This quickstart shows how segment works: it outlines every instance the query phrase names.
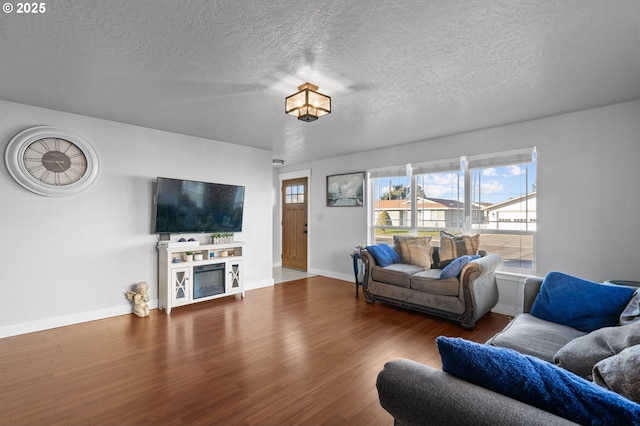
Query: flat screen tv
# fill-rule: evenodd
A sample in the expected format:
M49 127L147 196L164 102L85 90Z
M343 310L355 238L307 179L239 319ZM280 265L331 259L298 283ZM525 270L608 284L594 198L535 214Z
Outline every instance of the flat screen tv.
M222 184L158 177L156 185L156 192L154 200L154 233L202 233L225 232L242 232L244 200L244 186Z

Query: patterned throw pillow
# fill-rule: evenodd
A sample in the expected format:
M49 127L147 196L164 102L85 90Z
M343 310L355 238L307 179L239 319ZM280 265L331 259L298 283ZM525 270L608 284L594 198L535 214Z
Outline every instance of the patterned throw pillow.
M438 265L439 270L445 268L451 261L464 255L474 255L478 254L480 242L480 234L476 234L472 236L464 235L454 235L444 231L440 231L440 242L439 255L440 261Z
M400 255L402 259L402 263L420 266L426 269L430 269L433 261L432 258L432 249L430 243L432 237L413 237L397 236L394 236L394 248Z

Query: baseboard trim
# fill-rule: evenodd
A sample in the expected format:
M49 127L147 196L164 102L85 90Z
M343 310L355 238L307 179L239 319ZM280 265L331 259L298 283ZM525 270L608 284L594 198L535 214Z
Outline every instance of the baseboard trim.
M132 306L129 302L129 304L98 310L84 312L57 317L22 323L5 326L0 327L0 338L8 337L62 327L92 321L128 314L132 314ZM157 309L158 305L158 299L149 302L150 309Z
M97 310L56 317L4 326L0 326L0 338L8 337L78 324L123 315L132 314L132 306L129 302L128 304ZM272 286L274 286L274 280L272 279L260 281L248 284L244 289L249 290ZM150 309L158 309L158 299L148 302Z
M311 268L307 271L312 274L325 276L331 278L341 280L348 281L354 285L355 285L355 278L353 274L344 274L333 271Z
M249 284L245 286L245 290L250 290L267 287L274 286L275 282L273 278L270 279L256 282Z

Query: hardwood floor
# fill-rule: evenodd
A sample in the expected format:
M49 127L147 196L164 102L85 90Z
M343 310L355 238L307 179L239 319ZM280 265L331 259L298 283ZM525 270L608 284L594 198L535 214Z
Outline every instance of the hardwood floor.
M387 360L403 357L410 358L437 368L441 366L434 340L437 335L458 336L482 343L506 325L508 317L492 313L481 319L474 330L468 331L451 322L381 304L367 305L362 295L354 298L354 284L319 276L247 292L245 300L238 296L177 308L168 317L163 311L153 310L147 319L129 315L2 339L0 347L0 424L92 424L133 425L144 424L289 425L392 425L393 419L379 406L375 384L376 376Z

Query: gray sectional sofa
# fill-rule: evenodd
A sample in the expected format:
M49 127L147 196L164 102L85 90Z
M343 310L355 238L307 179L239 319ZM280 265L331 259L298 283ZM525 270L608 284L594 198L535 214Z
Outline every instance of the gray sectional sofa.
M485 255L466 264L458 275L447 279L439 279L442 269L438 267L438 248L432 248L433 266L429 268L420 265L405 263L395 263L385 266L378 265L369 251L365 249L361 251L360 257L364 265L363 292L368 303L382 302L456 321L464 328L473 328L477 320L491 310L498 302L498 291L495 279L495 269L503 262L499 256L492 254Z
M539 408L533 397L516 398L489 389L484 383L473 383L457 376L407 359L389 361L378 375L377 386L381 405L394 417L396 426L407 425L552 425L576 424L569 419ZM630 358L632 366L626 365L623 371L606 373L612 374L603 381L613 386L613 377L630 381L626 385L638 402L640 397L640 320L639 295L637 290L623 313L631 311L629 324L615 327L605 327L589 332L536 317L530 313L544 279L538 277L526 279L523 313L515 317L505 329L490 339L486 345L473 344L484 349L498 348L502 352L514 353L500 348L509 348L536 359L545 360L543 367L552 370L560 370L572 380L575 375L578 381L584 382L576 373L597 375L599 366L610 363L621 350L634 351L635 357ZM630 420L612 423L604 420L595 415L583 424L623 424L640 425L640 414ZM632 413L640 413L640 404L621 398L629 403ZM606 298L598 298L593 304L606 304ZM498 369L498 380L503 380L500 370L504 364L499 364ZM556 403L560 407L568 402L560 398ZM470 368L469 375L479 374L477 369ZM579 363L585 364L589 365L580 372ZM546 384L542 383L543 392L547 392ZM610 413L603 413L613 415L617 414L617 408ZM618 333L610 338L604 337L612 333ZM574 353L570 354L567 348L571 348Z

